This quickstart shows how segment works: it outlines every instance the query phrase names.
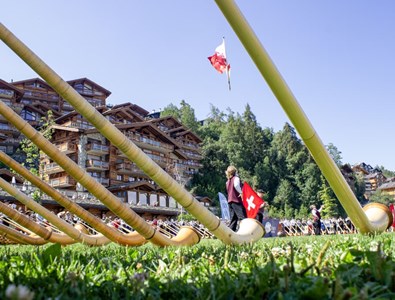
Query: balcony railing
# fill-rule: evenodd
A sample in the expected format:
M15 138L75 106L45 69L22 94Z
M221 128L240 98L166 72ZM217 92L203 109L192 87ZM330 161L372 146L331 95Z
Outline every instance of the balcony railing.
M95 143L89 143L86 145L86 149L87 153L92 154L96 154L100 155L107 154L109 151L109 146L99 144Z
M44 165L44 172L47 174L52 174L62 172L64 172L63 168L62 168L56 163L52 163Z
M170 144L164 143L153 139L143 135L138 135L131 132L129 132L125 135L142 148L153 149L157 150L164 153L172 152L174 150L174 146Z
M106 170L108 170L109 166L109 163L104 161L94 160L86 160L86 168L89 169Z
M116 169L119 174L129 174L127 175L136 174L143 174L145 173L136 166L136 165L129 163L120 163L116 165Z
M75 186L76 184L76 180L69 176L64 176L66 177L61 177L54 179L50 179L48 182L49 185L53 187L68 187Z
M64 143L56 145L56 146L61 152L66 153L66 154L75 152L77 147L75 146L77 145L73 144L67 142L65 143Z
M94 177L92 178L94 179L101 184L105 186L108 186L109 184L109 180L108 178Z

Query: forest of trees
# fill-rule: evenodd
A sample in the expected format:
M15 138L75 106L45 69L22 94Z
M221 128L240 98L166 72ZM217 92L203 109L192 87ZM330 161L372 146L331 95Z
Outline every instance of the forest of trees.
M172 115L199 136L203 141L202 145L203 165L199 173L194 176L187 187L193 194L209 196L214 202L218 202L218 192L224 193L226 180L224 172L228 165L236 166L241 180L249 183L253 188L262 189L267 192L267 201L270 205L270 213L273 217L302 218L309 215L309 208L311 204L324 204L323 217L344 216L345 212L332 190L322 175L320 170L310 155L308 150L298 137L293 127L286 123L281 131L275 132L270 128L262 128L258 123L248 103L242 115L229 110L223 112L211 105L209 117L202 122L197 121L193 108L182 99L179 107L173 104L168 105L162 112L160 116ZM364 184L363 177L355 175L355 186L351 187L359 201L364 202ZM326 146L328 151L338 166L343 166L341 153L332 143ZM386 176L394 176L394 173L379 167ZM384 202L382 195L375 195L377 201Z

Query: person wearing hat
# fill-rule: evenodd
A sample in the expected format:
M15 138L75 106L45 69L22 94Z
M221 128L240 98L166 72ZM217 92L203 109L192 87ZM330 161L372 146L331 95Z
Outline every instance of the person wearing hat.
M242 189L240 179L237 173L237 169L233 166L229 166L225 172L227 179L226 186L228 197L228 202L230 217L230 222L229 227L234 231L236 231L238 224L242 219L246 218L246 211L243 205L242 200Z

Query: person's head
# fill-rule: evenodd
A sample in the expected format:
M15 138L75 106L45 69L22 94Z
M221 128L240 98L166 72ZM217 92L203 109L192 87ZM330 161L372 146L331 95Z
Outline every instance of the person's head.
M225 172L227 178L229 179L236 175L237 171L237 170L234 166L230 165Z
M310 208L311 210L316 209L316 206L314 204L310 206Z
M256 193L257 193L257 194L262 200L264 198L265 194L265 193L262 189L258 189Z

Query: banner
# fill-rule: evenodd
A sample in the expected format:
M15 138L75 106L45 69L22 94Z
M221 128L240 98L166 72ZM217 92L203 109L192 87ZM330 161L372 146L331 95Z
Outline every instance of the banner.
M220 203L221 210L221 214L222 220L230 220L230 216L228 203L227 198L223 194L219 192L218 194Z
M264 237L277 237L278 235L279 219L268 218L264 218L262 222L265 228L266 233L265 233Z

